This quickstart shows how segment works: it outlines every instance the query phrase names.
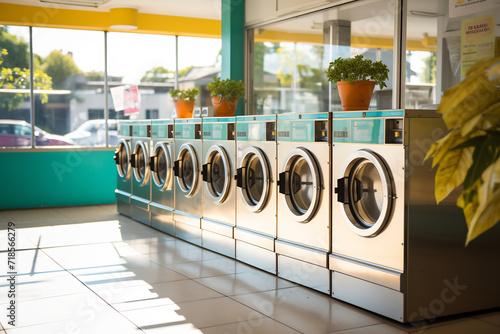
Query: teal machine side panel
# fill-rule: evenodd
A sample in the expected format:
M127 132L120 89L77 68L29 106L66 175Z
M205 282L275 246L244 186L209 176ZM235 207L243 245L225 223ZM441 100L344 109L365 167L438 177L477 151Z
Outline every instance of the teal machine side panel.
M51 152L6 152L0 153L0 209L12 209L84 205L107 204L116 202L115 191L117 185L116 166L113 160L114 151L73 151Z

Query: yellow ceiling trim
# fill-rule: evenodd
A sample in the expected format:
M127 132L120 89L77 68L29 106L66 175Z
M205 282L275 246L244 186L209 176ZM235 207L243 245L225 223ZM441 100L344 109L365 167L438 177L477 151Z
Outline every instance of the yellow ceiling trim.
M255 40L257 42L265 42L278 43L282 42L303 43L317 45L319 46L323 44L323 36L320 34L292 33L283 32L279 31L265 30L260 33L256 29ZM394 42L392 38L382 38L359 36L351 36L351 46L359 48L384 49L393 49ZM408 40L407 43L407 50L416 51L436 51L436 47L428 46L423 46L422 41Z
M87 30L108 31L120 31L138 33L173 35L198 37L221 38L221 24L219 20L215 20L195 18L162 15L138 13L138 28L134 30L119 30L109 28L110 16L110 12L105 12L61 9L56 7L43 7L20 5L5 3L0 3L0 24L5 25L14 25Z

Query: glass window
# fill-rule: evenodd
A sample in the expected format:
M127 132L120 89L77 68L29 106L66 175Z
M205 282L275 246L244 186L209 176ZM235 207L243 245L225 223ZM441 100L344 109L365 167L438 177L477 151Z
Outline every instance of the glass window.
M173 109L173 104L167 91L174 88L175 64L175 36L152 35L132 33L114 33L108 33L108 72L109 88L128 85L138 86L139 104L139 112L131 113L121 111L110 113L110 119L120 119L124 118L137 119L148 119L147 110L156 109L158 113L155 118L171 118ZM114 108L113 100L110 95L110 108Z
M35 125L43 130L37 134L36 146L66 146L70 145L89 146L106 146L105 131L81 131L79 127L85 122L89 121L88 109L101 109L105 106L104 85L104 32L45 28L33 28L33 46L35 70L49 77L52 85L51 90L45 90L41 87L35 87ZM100 79L96 77L101 74ZM101 118L101 122L105 121Z
M377 85L369 109L384 109L392 107L393 75L394 15L394 1L365 0L351 3L259 27L253 30L254 45L253 50L253 90L249 114L269 114L291 112L302 112L336 111L342 109L336 85L328 82L325 72L330 62L340 57L351 57L361 55L374 61L381 61L388 66L391 71L390 78L387 82L387 87L381 91Z
M199 88L200 92L196 99L195 106L200 107L208 106L212 108L211 98L206 89L207 84L213 81L213 77L220 77L221 67L221 60L220 56L221 48L221 39L189 37L178 37L179 79L179 89Z
M406 85L405 104L406 108L427 109L436 109L444 92L453 86L461 82L467 69L477 61L486 58L492 58L500 55L500 36L498 28L500 24L500 6L493 1L472 3L459 1L453 2L446 0L408 0L407 29L406 74ZM482 49L477 52L465 52L464 48L469 47L477 42L467 44L462 36L462 23L470 22L474 25L480 25L482 21L492 18L492 26L497 26L480 42L475 47L481 44Z
M16 26L0 26L0 147L31 147L31 118L30 79L29 52L29 28ZM38 85L42 85L46 88L50 88L50 84L42 73L35 73L36 76L35 81ZM25 131L26 127L30 131Z

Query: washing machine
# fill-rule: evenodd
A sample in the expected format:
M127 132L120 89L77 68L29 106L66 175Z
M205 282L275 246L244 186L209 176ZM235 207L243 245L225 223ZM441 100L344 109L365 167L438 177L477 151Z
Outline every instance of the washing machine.
M272 273L276 275L276 263L275 242L277 229L276 210L276 182L277 178L276 153L276 115L257 115L253 116L238 116L236 120L237 149L236 174L236 181L237 191L236 200L237 213L234 234L236 241L236 259Z
M234 228L236 220L236 183L234 179L236 162L235 117L205 117L203 121L203 152L202 175L203 185L202 190L203 198L202 202L203 212L203 217L201 221L203 247L212 250L230 257L235 258L235 251Z
M132 129L132 121L120 121L118 124L118 146L114 156L114 160L117 166L117 189L115 190L115 194L117 201L117 208L118 212L129 217L132 215L131 210L130 198L132 189L132 182L131 178L132 170L130 164Z
M202 118L174 119L175 141L175 159L173 169L175 182L175 208L173 214L173 218L175 222L175 235L184 240L192 243L201 246L201 220L203 211L202 202L202 180L201 175L203 154L202 147Z
M146 225L150 225L150 213L149 209L150 205L151 195L150 169L149 164L151 140L151 120L140 120L134 122L132 126L133 132L131 142L131 155L130 164L132 168L132 191L130 199L132 209L130 217Z
M173 221L173 213L175 202L175 195L173 166L175 159L174 136L174 119L166 119L164 120L153 120L151 126L152 147L149 164L151 173L151 193L150 212L151 226L154 228L175 236L175 225Z
M330 280L328 266L328 255L330 251L331 221L330 199L331 189L330 178L331 174L330 159L331 153L330 142L331 119L329 113L311 113L307 114L277 114L277 162L278 168L277 221L277 238L275 242L275 250L277 254L278 276L282 277L325 293L330 293Z
M434 196L434 174L431 161L422 161L432 143L446 135L447 130L439 114L432 111L391 110L342 113L333 113L333 175L334 193L332 197L332 251L329 261L331 272L332 296L401 322L410 322L500 306L500 294L498 261L500 229L495 229L465 247L467 228L463 213L456 203L456 192L437 205Z

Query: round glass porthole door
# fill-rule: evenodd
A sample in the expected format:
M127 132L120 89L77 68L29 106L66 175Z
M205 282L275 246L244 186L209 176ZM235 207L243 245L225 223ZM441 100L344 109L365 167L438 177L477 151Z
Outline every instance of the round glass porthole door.
M198 176L199 171L198 166L198 162L196 154L193 147L189 144L185 143L179 148L179 152L176 160L174 164L174 174L177 178L177 182L180 189L186 197L190 197L194 196L197 190Z
M270 192L270 173L268 161L261 149L254 147L250 147L243 152L243 157L241 161L241 165L237 170L237 187L244 204L252 212L258 213L264 209L268 200Z
M153 155L151 158L150 165L153 181L157 188L162 191L171 189L172 175L172 163L170 155L170 147L168 143L160 142L155 145Z
M359 150L350 155L345 164L342 170L343 178L339 179L335 191L338 195L338 201L343 203L342 207L344 215L349 226L356 234L367 237L375 236L383 230L387 223L390 217L392 206L392 202L395 195L393 185L392 178L390 172L381 158L374 153L368 150Z
M118 144L118 147L115 153L114 159L117 166L117 171L120 178L124 180L129 180L131 175L130 156L130 149L128 141L121 139Z
M282 171L279 175L279 192L284 195L284 199L287 208L292 217L297 221L304 223L308 222L313 218L317 211L319 203L321 187L321 180L319 168L314 158L310 152L303 148L296 148L289 153L285 161Z
M142 186L146 185L149 180L150 171L149 166L149 154L147 144L142 141L137 141L134 147L134 152L131 159L132 161L132 166L135 180Z
M208 151L203 166L203 180L205 183L205 189L210 197L214 202L219 204L224 202L229 194L231 179L231 167L226 153L223 147L214 144Z

